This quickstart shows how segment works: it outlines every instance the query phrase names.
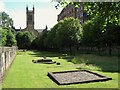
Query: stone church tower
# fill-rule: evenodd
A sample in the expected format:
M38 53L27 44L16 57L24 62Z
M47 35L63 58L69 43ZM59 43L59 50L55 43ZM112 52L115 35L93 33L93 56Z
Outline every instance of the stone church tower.
M26 23L28 30L33 29L34 29L34 7L33 5L33 10L28 10L28 5L26 8Z
M29 10L27 5L26 10L26 22L27 28L26 26L25 30L31 32L37 36L39 35L39 32L38 31L34 29L34 13L35 11L34 6L33 6L32 10Z
M34 22L34 18L35 10L34 5L31 11L30 9L29 11L28 7L27 5L26 10L26 28L22 29L21 30L21 26L20 29L16 29L17 32L22 31L27 31L32 32L35 36L39 36L43 34L41 33L47 28L43 29L35 29L34 26L35 25Z

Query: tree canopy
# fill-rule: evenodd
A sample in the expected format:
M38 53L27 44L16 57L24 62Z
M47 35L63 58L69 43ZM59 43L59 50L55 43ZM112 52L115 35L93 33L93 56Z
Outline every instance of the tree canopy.
M30 32L26 32L28 31L24 32L18 32L16 36L16 37L18 48L23 49L30 49L32 41L34 40L34 35Z
M10 28L0 28L1 36L0 41L1 39L1 45L4 46L14 46L12 45L16 46L16 41L15 34L11 31L15 31Z
M82 26L80 24L78 19L75 19L71 17L70 18L66 18L63 20L62 20L56 24L53 28L50 29L52 30L43 33L42 36L41 36L34 41L34 43L39 44L35 46L40 46L42 48L57 49L64 49L66 47L72 48L71 47L78 44L79 42L80 44L80 40L82 35ZM38 41L40 43L35 43Z
M1 26L0 31L0 33L1 37L0 35L1 39L0 37L1 45L4 46L11 46L16 45L15 31L12 27L13 27L13 22L12 18L10 18L8 14L4 12L0 12L0 22L1 20L0 24L0 28Z
M11 17L10 19L10 17L7 13L3 12L0 12L0 16L1 24L2 27L12 27L13 25L13 21Z
M79 43L80 41L82 30L82 26L80 24L78 19L75 19L71 17L69 18L64 18L66 19L59 21L61 22L57 23L62 25L59 25L59 27L56 32L56 36L54 40L55 40L56 45L59 47L70 47L75 45Z
M69 0L62 0L58 1L58 3L56 7L58 8L60 6L65 6L69 4L75 4L73 5L80 7L78 6L83 5L85 13L86 11L87 13L87 17L88 15L89 20L84 23L83 26L82 44L82 45L101 48L102 47L106 47L106 45L109 49L109 53L111 56L111 51L113 46L115 46L120 45L120 44L118 40L120 36L120 3L118 2L106 2L108 0L105 0L105 2L70 2ZM83 4L80 4L81 3Z

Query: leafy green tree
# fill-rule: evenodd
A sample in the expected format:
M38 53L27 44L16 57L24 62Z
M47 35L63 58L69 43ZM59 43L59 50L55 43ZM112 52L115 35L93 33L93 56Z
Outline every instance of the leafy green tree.
M10 18L8 14L4 12L0 12L0 18L2 27L12 27L13 26L13 22L12 18Z
M34 35L30 32L26 32L28 31L24 32L21 32L17 33L16 38L18 47L22 49L29 49L31 46L31 44L34 39Z
M94 41L94 39L95 39L93 35L94 29L94 25L93 21L89 20L88 21L84 23L83 28L83 33L82 40L81 40L83 45L90 46L91 46Z
M103 39L104 41L101 27L100 20L99 19L101 18L97 18L93 20L89 20L83 24L83 30L82 43L83 45L91 47L92 50L92 47L97 47L100 55L100 48L103 47L104 43L103 42Z
M32 41L31 46L32 49L36 49L39 50L41 48L39 44L40 38L41 37L37 37Z
M0 27L1 36L0 41L1 39L1 45L4 46L11 46L16 45L16 40L15 36L12 32L10 28L3 28L5 29L1 28Z
M16 42L15 35L10 31L12 30L8 30L6 38L6 46L11 46L15 45L16 47Z
M85 2L83 3L84 9L87 13L89 16L89 20L90 18L91 22L87 23L86 24L84 27L85 31L84 29L83 40L85 44L86 42L86 45L90 45L90 43L92 47L92 44L98 47L99 48L103 46L103 45L106 46L106 44L109 48L109 54L111 55L112 46L117 44L118 45L119 45L118 41L120 33L120 28L119 30L120 24L120 3L118 2ZM67 6L69 3L69 1L67 0L61 0L60 2L59 0L57 7L62 6L66 4ZM79 6L81 4L78 2L72 2L71 5L72 3ZM92 25L92 27L89 26ZM95 33L97 34L94 34Z
M11 19L8 14L4 12L0 12L0 22L1 26L0 24L1 28L0 29L2 30L0 30L2 34L1 36L2 38L1 37L2 45L3 46L11 46L16 45L15 32L16 31L12 29L13 23L12 17Z
M2 33L0 29L0 46L2 46Z
M71 47L78 44L79 42L80 44L80 41L82 33L82 26L80 24L78 19L75 19L71 17L70 18L66 18L58 23L58 24L61 23L60 27L57 29L56 34L54 41L59 48L69 47L71 51Z
M41 49L42 50L47 48L45 45L44 39L47 37L48 30L47 32L47 25L46 28L42 31L41 35L35 38L32 43L32 48L35 49Z
M40 40L40 42L44 43L44 47L47 48L54 49L58 49L62 50L67 47L69 47L71 50L71 47L78 44L79 42L80 44L80 41L82 33L82 26L80 24L78 19L75 19L71 17L70 18L66 18L63 20L62 20L55 25L49 32L46 32L48 33L44 35L44 33L42 36Z
M50 48L56 48L56 46L54 40L56 33L56 32L58 29L60 24L56 24L51 30L51 31L48 32L46 38L44 39L44 43L45 47Z
M105 42L109 49L109 54L111 57L112 53L112 46L114 45L117 46L115 45L120 45L119 41L120 37L120 29L119 31L120 26L119 26L114 23L107 23L106 31L103 33L104 42Z
M6 43L6 31L1 28L0 29L0 46L7 44Z

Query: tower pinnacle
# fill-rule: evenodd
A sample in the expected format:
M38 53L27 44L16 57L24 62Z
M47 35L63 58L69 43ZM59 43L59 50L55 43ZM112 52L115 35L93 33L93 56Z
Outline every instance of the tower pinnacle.
M33 6L33 13L35 9L34 6L33 4Z
M28 13L28 6L27 4L26 10Z

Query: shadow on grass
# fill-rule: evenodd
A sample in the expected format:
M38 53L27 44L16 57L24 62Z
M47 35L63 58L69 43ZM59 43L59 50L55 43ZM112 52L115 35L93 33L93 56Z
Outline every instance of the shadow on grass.
M57 57L61 55L60 53L56 52L51 52L43 51L37 52L39 51L32 51L35 53L33 54L30 53L29 55L32 55L36 57Z
M75 64L80 64L84 65L81 67L81 66L78 68L76 69L85 69L96 70L100 70L104 72L119 72L118 66L120 63L119 61L118 63L118 57L116 56L108 57L110 56L102 56L91 54L78 54L74 56L73 55L65 54L65 55L61 53L55 52L42 51L38 52L39 51L32 51L35 53L33 54L30 53L30 55L34 55L36 57L45 57L43 56L48 57L58 57L59 59L63 59L69 61L67 62L71 62ZM97 69L94 69L95 68Z
M76 56L74 60L71 61L74 63L84 63L85 65L86 66L82 68L88 67L86 68L97 68L95 69L100 70L104 72L119 72L119 68L118 67L120 63L119 61L118 63L118 57L116 56L111 56L113 57L107 56L102 56L90 54L82 54L78 56ZM82 67L78 68L78 69L82 69L80 68Z

